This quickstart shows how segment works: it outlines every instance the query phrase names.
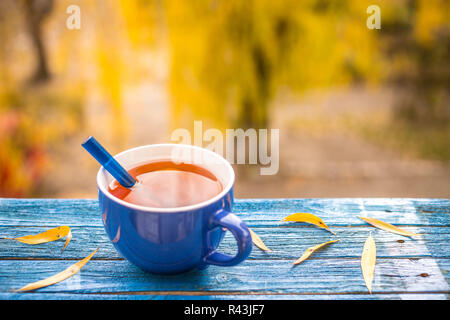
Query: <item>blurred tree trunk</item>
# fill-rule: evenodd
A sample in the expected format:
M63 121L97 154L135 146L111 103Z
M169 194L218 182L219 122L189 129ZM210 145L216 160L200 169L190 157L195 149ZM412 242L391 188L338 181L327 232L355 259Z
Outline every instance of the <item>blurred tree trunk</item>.
M50 75L45 47L42 35L42 21L50 14L53 9L54 1L52 0L25 0L26 23L27 23L30 36L34 46L37 63L37 65L34 73L30 80L31 83L36 83L45 82L50 79Z

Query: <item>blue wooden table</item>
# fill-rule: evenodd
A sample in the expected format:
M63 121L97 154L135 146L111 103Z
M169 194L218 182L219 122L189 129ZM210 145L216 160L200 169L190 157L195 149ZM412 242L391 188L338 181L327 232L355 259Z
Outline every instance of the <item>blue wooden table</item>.
M449 299L450 247L450 200L438 199L353 199L306 199L236 200L234 212L252 228L273 252L266 253L254 247L249 259L236 267L221 267L211 266L206 269L173 276L157 276L145 273L121 257L110 243L104 230L96 200L42 199L0 199L0 237L15 237L39 233L54 226L67 225L72 229L73 239L61 255L64 240L38 245L28 245L12 240L0 240L0 299ZM308 260L293 268L292 264L308 247L337 238L327 231L308 224L280 222L283 217L296 212L309 212L321 217L341 240L313 254ZM76 275L60 283L28 293L16 293L11 290L55 274L88 255L100 245L101 248L89 263ZM372 294L368 294L360 270L360 258L364 242L371 231L377 246L377 260ZM365 216L379 219L424 235L413 239L376 229L360 220L357 216ZM235 248L233 237L227 234L219 250L232 253Z

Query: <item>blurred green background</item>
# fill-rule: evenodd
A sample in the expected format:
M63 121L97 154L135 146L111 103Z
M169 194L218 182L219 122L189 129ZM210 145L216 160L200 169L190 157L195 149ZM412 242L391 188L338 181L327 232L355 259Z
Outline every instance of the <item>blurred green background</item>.
M113 153L144 144L170 142L170 133L177 128L193 129L193 120L203 120L203 128L280 128L280 170L276 176L260 176L257 165L234 165L237 172L236 197L446 197L450 196L450 28L449 24L450 0L394 0L386 1L344 0L271 1L267 0L152 1L136 0L0 0L0 197L96 197L95 175L99 165L79 146L87 136L93 135ZM78 31L67 28L67 7L74 4L81 8L81 27ZM374 4L381 8L381 29L368 29L366 8Z

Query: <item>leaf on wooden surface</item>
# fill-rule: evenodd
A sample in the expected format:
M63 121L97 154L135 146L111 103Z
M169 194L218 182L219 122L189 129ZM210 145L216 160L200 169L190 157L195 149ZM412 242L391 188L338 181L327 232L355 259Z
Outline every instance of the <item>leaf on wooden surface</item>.
M294 213L282 219L282 221L303 222L313 224L321 228L323 228L327 230L333 234L335 235L337 234L330 230L328 226L324 223L322 219L312 214L308 213Z
M362 217L358 217L373 226L386 231L398 234L409 237L417 236L421 235L419 234L410 232L397 227L383 221L372 218Z
M248 228L250 232L252 239L253 244L254 244L259 248L264 251L272 252L272 250L267 247L257 234L253 232L250 228Z
M17 292L22 291L30 291L49 286L55 284L64 280L70 277L79 272L82 267L86 264L99 249L98 247L95 251L85 258L72 265L63 271L55 275L45 279L27 285L17 290L12 290Z
M61 251L61 254L67 246L71 240L72 238L72 234L70 230L69 229L69 233L67 235L65 243Z
M335 240L332 240L315 246L308 248L303 254L300 258L293 263L295 265L297 265L306 260L312 253L321 248L329 244L340 241L339 239Z
M371 234L366 240L364 245L362 254L361 259L361 266L362 272L366 286L371 294L372 292L372 285L376 260L376 245L374 240Z
M60 226L43 232L35 235L29 235L16 238L4 238L2 239L16 240L20 242L33 245L45 243L50 242L66 237L66 241L64 246L61 252L66 248L72 237L70 227L66 226Z

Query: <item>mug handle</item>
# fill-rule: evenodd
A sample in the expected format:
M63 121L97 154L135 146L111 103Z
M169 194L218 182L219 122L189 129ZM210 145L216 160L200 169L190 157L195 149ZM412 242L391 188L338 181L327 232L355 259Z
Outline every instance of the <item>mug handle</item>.
M205 258L205 262L208 264L223 266L233 266L243 261L250 255L252 248L252 239L248 228L244 222L235 215L225 210L221 209L214 214L211 218L210 229L219 226L228 229L234 236L237 242L238 250L237 255L232 256L214 251Z

